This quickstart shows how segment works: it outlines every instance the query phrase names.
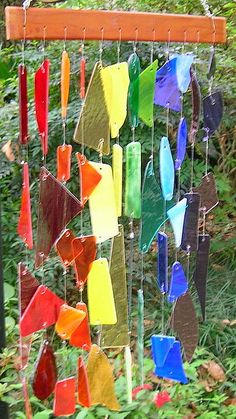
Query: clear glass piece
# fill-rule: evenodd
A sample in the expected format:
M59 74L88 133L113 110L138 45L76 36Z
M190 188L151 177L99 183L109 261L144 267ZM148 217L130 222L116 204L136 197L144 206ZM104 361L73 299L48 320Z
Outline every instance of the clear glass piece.
M71 377L57 382L55 388L54 396L53 413L56 416L68 416L74 414L76 409L76 399L75 395L76 389L76 382L75 377Z
M169 219L174 233L175 240L175 244L176 248L180 247L182 238L183 227L186 208L187 203L187 199L183 198L182 200L178 202L175 206L168 210L167 213Z
M125 207L124 214L129 217L138 219L141 215L141 144L138 142L130 142L126 147L126 167L125 190Z
M204 214L206 214L212 210L219 202L219 200L217 194L215 179L213 173L207 173L207 175L203 176L202 179L201 183L198 187L194 187L193 190L194 192L199 193L200 197L200 209L206 213Z
M22 64L21 63L18 67L19 87L19 140L20 144L27 144L29 139L28 128L28 103L27 82L27 68Z
M178 170L180 169L186 153L186 148L188 135L186 119L183 116L180 120L178 128L177 137L177 141L176 148L177 148L176 152L175 169Z
M64 182L68 181L70 179L71 159L72 147L73 146L64 144L65 145L59 146L57 148L57 180Z
M164 200L168 201L172 199L173 195L174 187L174 176L175 174L174 169L174 165L170 147L169 141L167 137L162 137L160 145L160 149L159 153L160 159L160 178L162 193Z
M85 313L85 317L79 325L73 332L70 337L70 342L69 340L70 345L81 348L81 349L89 351L91 347L91 342L90 329L88 321L88 315L86 303L80 302L76 304L76 309L84 312Z
M80 243L83 250L80 255L75 258L75 262L73 266L76 274L76 284L79 289L83 290L84 285L87 280L88 275L90 270L92 266L92 262L96 259L96 236L83 236L77 238L72 242L72 246L73 250L75 256Z
M19 236L21 237L25 244L29 249L33 249L33 238L32 225L31 206L30 195L29 174L29 170L28 163L23 163L23 181L22 185L21 206L20 213L17 230Z
M223 113L223 100L222 93L218 91L211 94L203 99L203 108L204 122L204 126L205 136L203 140L207 140L209 137L213 135L215 131L219 128L222 119Z
M216 64L215 51L215 47L214 44L211 48L210 53L210 55L208 67L207 77L209 80L214 77L214 76L216 69Z
M173 303L181 296L187 292L188 288L188 283L182 266L180 262L176 261L172 266L171 280L170 283L168 298L168 302Z
M64 50L62 53L61 64L61 113L62 119L66 120L67 114L67 109L69 93L70 85L70 61L68 53Z
M84 206L91 194L95 188L102 178L102 176L91 163L87 160L85 156L78 152L77 151L76 156L78 162L80 174L80 190L81 200L83 204Z
M161 67L157 70L156 74L156 78L154 98L154 104L159 105L163 107L167 107L175 111L179 112L181 111L181 107L180 94L178 86L176 64L177 66L177 58L173 58L167 62Z
M45 400L51 395L54 390L56 383L57 377L57 373L56 360L51 346L46 339L42 344L39 353L34 370L32 384L33 392L36 397L41 400Z
M187 91L190 83L191 78L190 77L190 70L191 66L193 63L194 56L189 54L182 54L176 56L177 60L176 65L176 72L178 87L181 92L184 93Z
M193 279L196 287L201 308L203 320L205 320L206 293L206 289L208 272L209 253L210 247L210 235L199 235L199 239L195 270L193 275Z
M50 62L46 59L41 65L35 74L35 112L38 129L40 135L43 155L47 155L48 151L48 115L49 93L49 70Z
M58 334L63 340L65 339L69 339L74 331L76 330L81 323L85 317L85 312L69 306L67 304L63 304L60 308L60 310L58 318L55 327L55 329Z
M118 217L122 215L122 185L123 163L123 148L118 144L114 144L112 150L112 167L113 177L115 196L117 215Z
M156 59L152 64L147 67L138 77L139 89L139 108L138 113L139 117L147 126L152 127L153 125L153 114L154 94L156 74L158 63Z
M190 70L191 80L192 101L192 116L190 128L189 132L189 136L188 138L190 143L194 143L196 138L196 135L198 131L199 127L199 123L201 111L201 93L200 88L195 71L194 70L192 66Z
M78 385L77 390L78 388L78 393L77 402L84 407L90 408L91 404L91 399L89 387L87 372L82 356L79 356L78 361Z
M158 249L157 270L157 283L161 293L166 293L168 290L168 236L163 232L158 232L157 237Z

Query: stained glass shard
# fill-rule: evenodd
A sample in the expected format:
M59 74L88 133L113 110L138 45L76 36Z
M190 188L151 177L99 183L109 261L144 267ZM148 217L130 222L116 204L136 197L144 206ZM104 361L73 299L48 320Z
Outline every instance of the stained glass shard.
M175 341L175 337L171 336L157 335L152 335L151 340L152 350L152 354L154 362L157 368L158 367L163 367L166 361L168 354L170 350L173 346Z
M214 77L215 72L216 68L215 50L215 46L212 46L210 52L210 56L209 60L208 67L207 77L209 80Z
M130 142L126 147L126 167L125 190L125 207L124 214L129 217L134 218L140 218L141 214L141 144L138 142Z
M203 140L207 140L219 127L222 119L223 113L223 100L222 93L218 91L211 94L203 99L203 108L204 122L204 126L205 136Z
M57 180L64 182L68 181L70 179L71 159L72 147L73 146L64 144L65 145L59 146L57 148Z
M163 107L167 107L175 111L180 112L181 108L180 94L178 86L176 64L177 66L177 58L173 58L167 62L161 67L157 70L156 74L156 78L154 100L154 104L159 105Z
M191 80L192 100L192 116L190 129L189 134L189 141L190 143L194 143L196 138L196 136L199 126L199 122L201 110L201 93L199 84L195 73L193 69L193 67L192 66L190 70Z
M87 372L88 378L91 397L91 405L99 404L104 405L109 409L117 411L121 409L115 393L114 381L112 369L108 359L102 350L96 345L92 345L89 355L87 367Z
M27 367L30 353L31 350L32 336L30 335L26 337L22 337L20 334L19 341L19 357L20 369L23 370Z
M77 402L84 407L90 407L91 405L91 399L89 387L87 372L86 368L84 364L82 356L79 356L78 361L78 393Z
M57 376L57 372L56 361L53 350L51 346L46 339L42 344L39 353L34 370L33 377L32 386L34 395L41 400L45 400L51 395L54 390L56 384Z
M33 238L32 225L31 208L30 195L29 174L29 170L28 163L23 163L23 181L22 185L21 206L20 213L17 230L18 234L22 239L27 247L31 250L33 247Z
M64 230L64 231L57 241L55 245L55 248L62 261L62 262L66 267L70 265L71 265L75 258L76 257L77 257L81 254L83 250L83 246L79 243L77 241L76 254L73 250L72 243L75 238L75 236L71 230L67 229Z
M209 252L210 248L210 235L199 235L199 242L196 263L195 272L194 270L193 278L197 291L201 307L203 320L205 319L206 292L207 277L208 271Z
M76 382L74 377L71 377L57 382L55 388L53 410L53 414L56 416L68 416L74 414L76 409L76 400L75 396L76 386Z
M75 251L78 247L78 243L79 241L83 249L80 255L75 258L75 262L73 266L76 274L76 284L79 289L83 289L84 285L86 281L93 262L96 256L96 236L83 236L75 239L72 244L73 250L75 256Z
M78 162L80 174L80 191L82 204L85 205L91 194L98 184L102 178L102 176L91 163L87 160L85 156L78 152L77 151L76 156Z
M88 318L87 307L85 303L81 302L80 302L76 304L76 309L84 312L85 313L85 317L80 324L73 332L70 337L70 342L69 340L70 345L81 348L84 350L90 350L91 344L90 328L89 327Z
M168 236L163 232L158 232L157 237L158 249L157 270L157 283L161 293L166 293L168 290Z
M176 248L180 247L182 238L183 227L185 214L187 204L187 200L188 199L184 198L182 200L178 202L175 206L168 210L167 213L169 219L174 233L175 241Z
M48 152L48 114L49 92L49 70L50 62L46 59L41 65L39 69L35 72L35 109L36 119L41 140L43 155L46 155Z
M128 405L132 403L132 360L131 351L129 346L126 346L125 349L125 356L124 354L125 359L125 363L126 381L127 401Z
M137 329L137 333L138 337L137 341L138 347L138 362L139 372L140 382L143 383L144 377L144 303L143 290L139 289L138 292L138 310Z
M25 409L26 419L31 419L33 418L31 405L30 402L28 388L28 383L26 377L23 376L21 379L22 387L22 389L24 400Z
M40 266L47 257L53 245L58 238L65 227L75 216L81 212L82 206L79 200L63 185L43 166L40 173L40 192L38 216L37 238L35 264L36 268Z
M200 196L198 193L188 193L183 196L187 199L187 204L185 213L183 229L181 244L182 249L189 252L196 251L198 247L198 222L199 218Z
M177 261L172 265L172 269L171 278L169 292L168 296L168 300L170 303L174 303L178 298L187 292L188 288L188 284L182 265Z
M61 64L61 113L62 119L66 120L67 113L67 109L69 93L70 85L70 61L68 53L64 50L62 53Z
M139 75L138 79L139 87L139 106L138 113L139 117L147 126L152 127L153 123L153 113L154 93L156 76L156 72L158 64L157 59L151 64Z
M130 81L128 91L128 110L130 126L134 128L138 125L139 119L138 121L139 105L139 81L138 77L140 73L140 61L138 56L135 52L130 55L130 56L128 60L128 64L129 74Z
M191 66L193 63L194 56L189 54L180 54L182 55L177 55L176 70L177 81L179 90L183 93L185 93L188 89L190 82L191 78L190 77L190 70Z
M175 169L178 170L180 169L183 161L185 157L186 151L187 140L188 136L186 119L183 116L180 120L178 128L177 138L177 142L176 147L177 147L175 165Z
M216 206L219 202L217 194L215 179L213 173L207 173L207 175L203 176L202 179L201 184L197 187L193 188L193 191L200 194L200 209L206 213L204 214L206 214Z
M20 305L20 315L22 316L23 312L24 312L36 291L39 286L39 283L35 277L34 277L23 263L19 263L18 268L19 287Z
M86 60L83 56L80 61L80 98L83 99L85 98L85 83L86 65Z
M18 67L19 89L19 140L20 144L27 144L28 140L29 140L28 129L28 103L27 82L27 69L25 65L21 64Z
M118 144L114 144L112 150L112 169L114 186L117 215L118 217L122 215L122 185L123 163L123 148Z
M81 323L85 317L85 312L81 310L76 309L67 305L68 304L63 304L60 308L60 310L58 318L55 327L55 329L58 334L63 340L68 339L70 338L72 334L78 327Z
M169 142L167 137L162 137L160 145L160 153L159 151L160 159L160 178L162 193L164 200L168 201L172 199L173 195L174 187L174 165L172 156Z

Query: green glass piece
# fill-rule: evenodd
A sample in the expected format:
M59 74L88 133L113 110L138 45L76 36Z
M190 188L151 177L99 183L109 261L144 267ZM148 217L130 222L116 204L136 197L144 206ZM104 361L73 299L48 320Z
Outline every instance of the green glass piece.
M140 218L141 214L141 144L138 142L132 142L126 146L126 170L125 193L125 215L136 219Z
M140 89L139 82L140 66L140 62L139 58L136 53L132 53L134 54L131 54L128 61L128 65L130 82L128 92L128 109L129 121L132 128L135 128L138 124L139 101L139 93Z
M138 113L139 117L147 126L152 127L153 123L153 117L154 95L155 85L158 62L156 59L152 64L147 67L140 75L138 79L139 85L139 106Z
M144 377L144 305L143 290L139 289L138 292L138 328L137 332L138 336L138 361L139 371L140 381L140 385L143 385Z
M129 56L128 63L128 67L130 82L131 82L135 81L138 77L140 73L140 61L138 55L134 52Z

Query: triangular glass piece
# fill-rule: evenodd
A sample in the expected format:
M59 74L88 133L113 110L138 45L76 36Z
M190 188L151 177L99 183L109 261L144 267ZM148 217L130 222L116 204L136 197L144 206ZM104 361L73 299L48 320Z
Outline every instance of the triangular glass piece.
M75 216L81 212L83 207L78 199L63 185L43 166L40 173L40 191L38 217L37 238L35 264L36 268L40 266L49 254L51 248L66 226Z
M42 150L44 157L48 152L48 115L49 93L49 72L50 62L46 59L41 65L35 74L35 112L38 129L41 139Z
M117 411L121 409L115 393L114 381L112 369L108 359L102 350L96 345L92 345L89 355L87 366L87 372L89 384L90 393L91 397L91 405L99 404L104 405L109 409Z
M193 187L193 191L200 194L200 209L206 213L204 214L206 214L216 206L219 202L217 194L215 179L213 173L207 173L206 175L202 177L202 179L201 184L197 187Z
M86 368L84 364L82 356L79 356L78 361L78 393L77 402L84 407L90 408L91 404L91 399L89 387L87 372Z
M205 138L202 140L207 140L209 137L213 135L215 131L219 128L221 120L222 120L223 112L223 100L222 93L218 91L211 94L203 99L203 106L204 124Z
M141 215L141 143L133 141L126 146L126 166L125 189L125 205L124 214L129 217L138 219Z
M70 61L68 53L64 50L62 53L61 64L61 115L63 120L65 120L67 115L67 109L69 93L70 85Z
M178 128L177 137L177 141L176 145L177 149L176 152L175 169L178 170L180 169L183 161L185 157L186 151L187 140L188 136L186 119L183 116L180 120Z
M169 201L171 200L173 196L174 186L174 179L175 173L174 168L174 164L170 147L169 141L167 137L162 137L160 145L160 149L159 153L160 159L160 178L162 193L164 200Z
M128 91L128 110L130 126L133 128L137 127L139 121L138 117L139 109L139 79L138 77L140 73L140 61L138 56L135 52L130 55L130 56L128 60L128 64L129 76L130 81Z
M18 268L19 287L20 307L20 315L22 316L23 312L24 312L36 291L39 286L39 283L35 277L34 277L23 263L19 263Z
M57 378L57 370L55 357L52 348L46 339L42 344L39 353L38 358L35 365L32 384L33 392L36 397L41 400L45 400L51 395L54 390Z
M17 230L18 234L22 239L27 247L32 250L33 246L33 240L32 223L31 210L30 193L29 176L29 172L28 163L23 163L23 181L22 186L21 207L20 214L18 222L18 226Z
M187 200L186 212L185 213L183 230L181 244L181 249L189 252L196 251L198 247L198 224L199 218L200 196L198 193L188 193L184 195Z
M74 253L78 247L79 243L82 245L83 250L79 256L75 257L74 265L73 265L76 275L76 284L78 288L82 290L87 279L90 270L92 266L92 262L96 259L96 236L83 236L81 237L76 237L72 243L72 248L75 248Z
M158 232L157 237L158 250L157 267L157 284L162 294L167 292L168 290L168 236L163 232Z
M191 78L190 77L190 70L191 66L193 63L194 56L189 54L182 54L176 56L177 60L176 65L176 72L178 87L181 92L184 93L187 91L190 83Z
M197 79L196 74L193 69L193 67L192 66L190 70L191 80L192 102L192 116L189 134L189 140L190 144L195 142L197 132L199 127L199 123L201 111L201 93L199 84Z
M70 178L71 160L72 146L70 145L64 144L62 145L57 147L57 180L61 182L67 182Z
M194 306L189 292L187 292L178 298L174 307L170 320L170 325L171 327L177 335L183 345L185 357L188 362L190 362L198 343L198 323Z
M123 169L123 148L117 143L113 145L112 150L112 169L114 186L117 215L118 217L122 215L122 183L123 177L122 179Z
M168 298L168 302L173 303L181 296L187 292L188 288L188 284L182 265L177 260L172 266L171 280L170 283Z
M168 354L170 350L173 346L175 341L175 337L171 336L157 335L152 335L151 339L152 351L152 356L156 367L163 367L166 361Z
M76 238L71 230L67 229L65 229L65 230L61 236L60 236L55 245L55 248L62 261L62 262L66 267L72 264L76 257L78 257L83 251L83 247L81 243L77 241L74 250L72 244L74 239Z
M176 248L180 247L181 243L183 228L185 214L187 202L187 198L183 198L182 200L178 202L175 206L168 210L167 213L169 219L171 223L175 238L175 244Z
M74 414L76 409L76 398L75 394L76 390L76 382L75 377L70 377L57 382L55 388L54 396L53 411L53 415L58 416L68 416Z
M56 323L59 313L61 306L64 302L44 285L40 285L37 289L32 298L30 302L24 312L20 320L20 330L21 336L27 336L35 332L46 328Z
M156 75L156 79L154 99L154 104L169 108L175 111L180 112L181 108L180 94L178 86L176 64L177 66L177 58L173 58L167 62L161 67L157 70Z
M139 88L139 108L138 113L139 117L147 126L152 127L153 123L153 114L154 94L156 75L157 68L158 64L158 60L156 60L151 64L140 74L138 78Z
M72 334L77 328L81 323L85 317L85 312L69 306L67 304L63 304L60 309L59 315L55 326L55 329L58 334L63 340L68 339L70 338Z
M102 178L102 176L96 168L87 160L85 156L77 152L76 155L80 173L80 191L82 204L85 205L91 194L98 184Z
M27 144L29 139L28 130L28 103L27 82L27 68L22 64L21 63L18 67L19 89L19 140L20 144Z
M81 110L81 111L74 135L74 141L89 147L105 154L110 154L110 123L109 118L102 77L102 67L100 63L96 63L92 73L86 94L84 105Z
M215 46L212 46L210 52L210 56L208 66L207 78L210 80L214 76L216 68L215 50Z
M90 326L89 328L88 318L87 307L85 303L81 302L80 302L76 304L76 309L84 312L85 313L85 317L80 324L73 332L70 337L70 342L69 340L70 345L81 348L84 350L90 350L91 345Z
M197 291L201 307L203 320L205 319L206 292L206 288L208 271L209 252L210 246L210 235L199 235L199 241L197 254L195 272L194 270L193 278Z

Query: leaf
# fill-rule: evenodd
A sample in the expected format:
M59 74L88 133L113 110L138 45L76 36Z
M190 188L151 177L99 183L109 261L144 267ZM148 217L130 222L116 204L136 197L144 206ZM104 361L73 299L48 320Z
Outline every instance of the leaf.
M41 412L35 413L37 414L33 416L33 419L49 419L50 415L52 414L52 410L46 410Z
M9 331L13 330L13 329L15 325L15 321L13 317L9 316L8 315L5 319L5 323L6 327L8 330Z
M219 382L223 382L227 379L226 378L223 368L218 364L214 361L208 361L208 362L202 365L202 366L215 381Z
M13 297L15 293L15 290L13 286L5 282L4 285L4 299L5 303Z

